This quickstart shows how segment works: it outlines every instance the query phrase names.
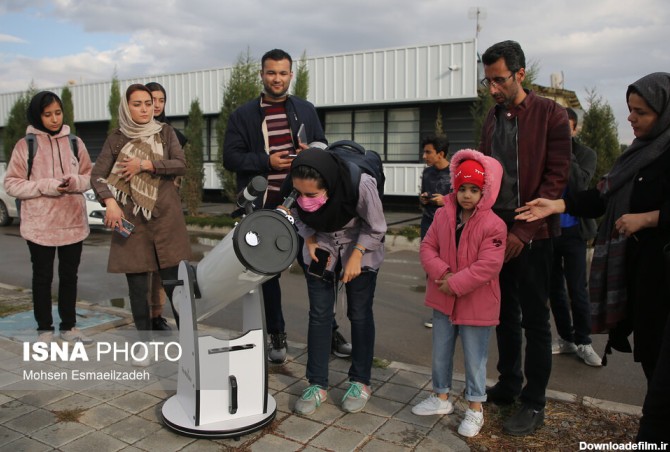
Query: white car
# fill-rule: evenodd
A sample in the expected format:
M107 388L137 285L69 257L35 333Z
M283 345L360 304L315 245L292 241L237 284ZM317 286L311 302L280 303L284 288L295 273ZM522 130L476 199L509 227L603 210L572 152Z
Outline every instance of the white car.
M15 198L6 193L4 187L4 178L0 182L0 226L6 226L12 224L15 218L19 217L16 205ZM96 199L94 192L90 189L83 194L86 200L86 206L89 226L104 227L104 222L105 210Z

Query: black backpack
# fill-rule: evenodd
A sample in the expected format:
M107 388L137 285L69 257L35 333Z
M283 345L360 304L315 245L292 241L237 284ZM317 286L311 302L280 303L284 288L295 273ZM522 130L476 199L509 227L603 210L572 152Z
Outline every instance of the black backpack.
M26 133L25 140L27 144L27 175L26 179L29 180L33 164L35 152L35 148L36 138L35 134L31 133ZM69 134L69 140L71 149L73 153L79 162L78 144L77 136L74 134ZM15 202L17 208L17 212L20 218L21 204L21 200L16 197Z
M26 142L28 150L27 159L27 179L29 179L31 172L34 158L35 150L36 136L32 133L28 133L25 137ZM69 140L71 149L73 153L79 162L78 144L77 136L74 134L69 134Z
M384 192L385 178L382 161L378 153L372 150L367 150L359 144L350 140L341 140L330 145L326 150L338 156L348 164L351 174L354 187L358 187L362 172L375 178L380 199L383 199Z

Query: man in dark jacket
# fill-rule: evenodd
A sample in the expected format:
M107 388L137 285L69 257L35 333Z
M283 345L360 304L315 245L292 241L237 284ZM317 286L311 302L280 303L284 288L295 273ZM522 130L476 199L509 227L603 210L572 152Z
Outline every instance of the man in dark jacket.
M596 236L596 223L594 219L575 217L569 214L560 214L561 236L553 238L554 254L550 291L550 304L559 337L552 347L552 354L574 353L588 365L597 367L601 365L601 359L593 349L591 343L591 315L586 273L586 258L587 242ZM572 152L569 179L566 193L576 193L587 189L596 170L597 158L596 152L578 142L575 138L578 128L578 117L573 109L567 108L572 137Z
M482 84L487 88L497 104L488 113L481 135L480 151L499 160L504 170L500 193L493 209L508 225L508 236L505 254L505 263L500 275L501 293L500 323L496 329L499 357L497 368L500 373L498 383L487 391L488 399L497 404L510 404L520 395L521 408L503 423L505 433L521 436L531 434L544 420L545 393L551 371L551 334L548 299L552 254L552 237L561 233L558 218L547 218L543 223L514 221L515 209L538 197L557 199L563 194L568 176L571 150L569 124L565 109L551 100L539 97L534 92L524 90L521 85L525 78L525 56L519 44L513 41L504 41L491 46L482 56L485 74ZM525 330L526 345L524 366L522 372L522 330Z
M224 140L223 164L226 169L236 172L237 190L242 191L254 176L261 175L268 179L268 190L259 202L264 208L273 209L283 202L280 189L289 171L292 160L299 152L310 147L325 147L327 143L322 126L314 106L305 100L289 95L288 91L293 76L291 56L283 50L273 49L262 56L260 76L263 84L263 91L260 97L247 102L234 111L229 118ZM262 285L267 330L270 335L271 348L268 358L274 363L283 363L286 359L286 340L285 325L281 305L281 292L278 275ZM344 357L351 355L351 346L336 329L335 323L333 334L333 351L337 356Z

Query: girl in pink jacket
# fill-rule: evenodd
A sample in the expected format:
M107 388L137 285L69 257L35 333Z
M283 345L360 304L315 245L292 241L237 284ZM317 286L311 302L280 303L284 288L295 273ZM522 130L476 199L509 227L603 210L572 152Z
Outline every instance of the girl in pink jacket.
M420 246L420 258L427 275L426 305L433 308L433 343L432 376L434 394L412 408L412 413L419 415L450 414L454 408L449 396L452 382L453 358L456 339L460 334L464 351L466 378L465 396L470 405L457 431L463 436L472 437L478 434L483 424L482 402L486 401L486 368L489 338L493 327L499 323L500 291L498 276L503 264L507 229L505 224L491 209L498 195L503 173L501 165L494 159L474 150L466 149L456 153L451 160L450 169L454 191L445 197L445 206L437 210L433 222Z

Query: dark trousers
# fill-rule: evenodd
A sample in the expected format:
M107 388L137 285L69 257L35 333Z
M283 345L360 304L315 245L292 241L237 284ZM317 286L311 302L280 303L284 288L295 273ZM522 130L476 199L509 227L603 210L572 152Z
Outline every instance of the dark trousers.
M648 391L645 398L642 411L643 414L640 420L640 426L636 441L644 441L654 443L666 442L666 444L670 443L670 322L670 317L669 315L664 331L660 354L654 372L648 387Z
M377 272L371 271L363 271L360 275L345 285L347 300L347 316L351 322L352 344L351 364L348 375L350 380L370 385L372 361L374 356L375 326L372 308L377 276ZM331 349L334 313L334 307L336 300L338 282L325 280L308 274L306 278L309 298L308 357L306 375L310 383L318 385L324 388L328 388L328 366Z
M152 329L149 302L149 292L151 272L145 272L141 273L126 273L129 290L129 296L133 320L142 340L147 341L150 339L150 333L146 333ZM176 280L178 277L178 266L160 269L161 280ZM164 285L164 289L172 307L173 313L178 327L179 319L172 300L174 287L169 285Z
M535 240L530 244L526 245L520 255L504 264L500 274L501 294L501 304L500 323L496 328L499 357L497 368L501 390L510 395L520 395L521 402L535 409L542 409L546 404L545 392L551 372L551 341L550 318L548 301L550 272L552 261L552 239ZM526 344L523 369L522 373L522 328L525 332ZM527 382L523 390L524 374Z
M559 336L563 339L578 345L591 344L591 327L590 304L587 286L586 267L586 243L579 234L579 225L567 228L562 228L562 235L552 239L553 245L553 260L549 298L552 312Z
M34 315L38 325L38 331L53 331L51 288L53 280L55 254L58 252L58 273L59 277L58 300L58 312L61 321L59 327L60 331L69 331L76 325L76 319L77 275L83 246L83 242L57 247L45 246L27 241L31 257L33 274L32 283Z

